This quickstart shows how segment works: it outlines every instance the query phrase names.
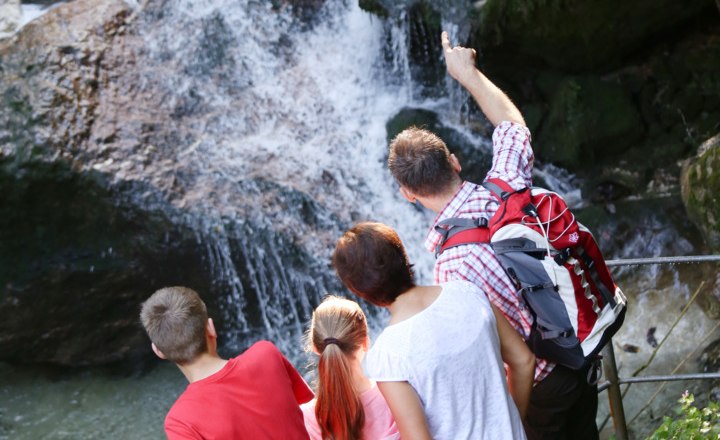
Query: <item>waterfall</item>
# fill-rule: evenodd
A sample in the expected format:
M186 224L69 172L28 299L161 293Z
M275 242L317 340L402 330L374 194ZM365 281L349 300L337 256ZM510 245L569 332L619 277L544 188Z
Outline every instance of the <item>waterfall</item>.
M138 27L144 46L144 65L138 66L139 87L164 96L163 111L172 115L177 125L177 145L163 146L181 171L174 176L184 192L172 202L189 212L188 221L208 250L208 262L217 285L226 293L222 303L223 321L231 324L232 340L249 341L262 337L271 338L289 353L297 352L307 318L321 297L340 288L328 266L331 249L343 230L359 220L375 220L394 226L405 243L421 282L432 281L432 255L421 246L434 214L408 204L401 198L385 164L388 140L385 123L405 107L431 110L480 154L491 155L490 141L467 128L467 93L449 77L441 85L445 91L427 93L412 80L407 13L400 12L397 20L382 20L360 9L355 2L327 1L308 24L297 21L291 8L275 8L269 2L216 0L169 3L140 15L142 22ZM458 41L466 31L446 19L453 40ZM438 67L444 61L426 49L422 55ZM298 252L303 253L304 265L288 264Z
M433 258L421 245L435 214L404 201L386 168L387 122L407 107L431 112L482 163L491 152L489 132L474 116L466 92L447 76L431 89L415 80L418 63L409 58L411 18L404 2L382 1L398 7L387 21L360 10L355 0L329 0L309 18L300 19L287 0L181 0L166 2L126 0L137 12L124 41L129 67L113 65L137 97L121 115L141 121L118 135L122 141L135 142L144 150L118 160L110 150L90 166L120 180L129 190L133 203L171 211L192 231L214 281L220 316L214 316L226 354L234 355L257 339L271 339L302 371L301 338L313 308L325 294L343 292L328 263L335 241L346 228L362 219L388 223L399 232L422 283L431 282ZM167 363L143 376L121 380L102 371L50 380L35 371L0 364L6 383L0 390L7 403L0 406L0 438L45 438L64 434L71 437L155 438L161 435L163 415L186 383L173 366ZM628 268L616 273L630 300L627 322L614 341L619 348L626 344L638 347L640 352L616 350L622 374L635 369L651 351L645 338L649 327L655 327L660 340L693 289L687 286L703 273L655 266L647 269ZM637 257L691 253L695 248L677 214L681 204L652 199L645 207L632 203L590 213L602 225L593 229L608 258ZM693 349L687 341L701 341L712 326L696 306L652 367L652 373L667 373ZM585 207L580 182L572 173L551 165L536 164L535 176L550 188L565 195L573 208ZM443 12L440 22L456 44L466 36L468 1L443 0L432 4ZM377 331L386 316L369 306L370 324ZM629 394L625 406L633 411L647 400L633 395ZM437 67L443 60L428 50L422 55Z
M403 240L423 282L431 279L432 256L420 247L432 217L401 199L385 165L387 144L385 123L405 106L448 107L448 101L414 103L407 56L405 21L387 23L359 9L355 2L326 2L311 25L300 25L289 9L274 9L268 2L178 1L143 16L140 30L148 63L139 67L139 87L164 95L163 110L174 115L180 140L169 155L177 164L182 196L172 201L187 212L187 220L207 248L208 263L217 282L227 294L222 303L224 321L232 324L232 334L245 340L268 337L290 352L296 352L307 319L322 296L340 289L329 267L330 250L345 228L359 220L376 220L394 226ZM304 265L291 263L296 253L303 253Z

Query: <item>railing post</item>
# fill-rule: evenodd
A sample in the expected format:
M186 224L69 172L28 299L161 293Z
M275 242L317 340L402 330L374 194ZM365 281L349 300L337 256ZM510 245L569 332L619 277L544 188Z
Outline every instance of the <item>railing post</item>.
M619 381L612 340L610 340L603 349L603 368L604 374L609 383L608 391L609 405L615 432L615 436L617 440L628 440L628 433Z

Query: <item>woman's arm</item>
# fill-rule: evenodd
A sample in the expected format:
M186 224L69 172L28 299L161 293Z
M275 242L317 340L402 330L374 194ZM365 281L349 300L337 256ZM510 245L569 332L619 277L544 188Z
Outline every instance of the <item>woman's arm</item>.
M432 440L427 424L423 408L419 398L413 387L406 381L400 382L377 382L377 385L388 404L400 432L401 438L405 439L420 440Z
M509 391L519 411L521 417L524 419L526 414L533 383L535 366L535 357L518 333L509 323L502 313L493 305L492 305L501 347L501 356L504 362L509 367L508 376L508 381Z

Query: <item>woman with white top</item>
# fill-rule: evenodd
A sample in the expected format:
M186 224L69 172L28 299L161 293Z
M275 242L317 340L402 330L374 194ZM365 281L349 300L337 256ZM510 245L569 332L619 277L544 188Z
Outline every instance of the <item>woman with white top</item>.
M312 440L395 440L400 438L397 427L386 401L375 384L362 373L361 362L369 344L367 320L364 313L355 301L329 295L314 311L308 335L308 349L319 355L316 399L301 406L303 412L306 428Z
M333 257L333 264L341 280L354 293L374 304L388 309L392 318L366 356L364 367L369 378L375 380L391 409L403 438L422 439L526 439L520 416L524 416L533 382L534 356L517 333L474 284L463 281L453 281L437 286L417 286L403 246L395 231L383 224L366 222L354 226L338 241Z

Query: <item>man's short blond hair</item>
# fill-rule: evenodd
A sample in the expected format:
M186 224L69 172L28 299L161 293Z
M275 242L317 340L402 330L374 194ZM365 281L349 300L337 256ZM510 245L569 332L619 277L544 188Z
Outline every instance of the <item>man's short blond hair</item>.
M157 291L143 303L140 316L142 324L151 340L167 359L181 365L191 362L208 350L206 336L206 328L208 317L206 306L197 293L192 289L185 287L167 287Z

